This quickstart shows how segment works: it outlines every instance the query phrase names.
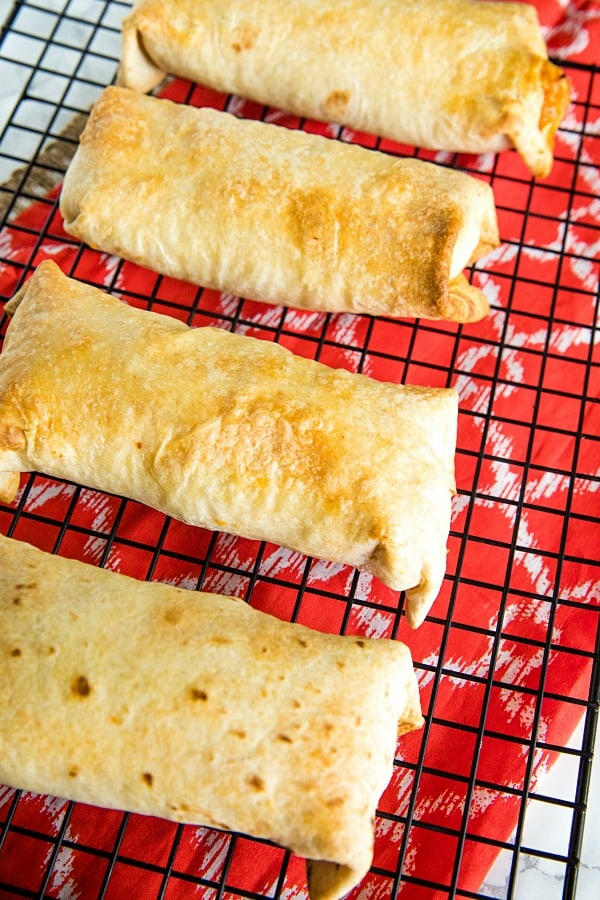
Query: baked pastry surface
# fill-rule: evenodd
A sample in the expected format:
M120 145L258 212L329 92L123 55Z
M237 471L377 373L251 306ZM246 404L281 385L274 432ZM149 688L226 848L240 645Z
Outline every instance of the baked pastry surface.
M479 179L416 159L402 159L322 137L250 120L207 108L199 109L109 86L95 104L64 182L60 201L66 232L94 247L118 255L152 270L200 285L265 302L329 311L470 321L482 318L489 309L485 294L466 280L462 270L498 244L496 211L491 187Z
M188 591L163 584L143 582L77 561L61 558L0 535L0 782L32 791L184 822L243 832L282 844L308 860L309 891L313 900L339 897L362 879L372 863L373 821L377 802L391 776L398 735L422 726L417 684L408 647L398 642L322 634L254 610L240 599Z
M173 318L132 308L95 288L65 277L53 261L44 261L6 308L13 313L0 359L0 471L8 485L4 499L11 500L19 487L15 473L34 470L139 501L186 522L279 544L304 553L361 567L397 590L407 589L407 617L412 627L421 623L439 590L445 572L457 423L456 391L384 383L296 356L277 344L206 327L193 329Z
M478 153L516 148L533 174L545 177L552 167L554 136L569 103L570 87L561 69L550 62L535 8L526 3L461 0L281 0L259 0L250 4L232 0L140 0L124 22L120 83L143 92L155 87L167 73L316 119L335 122L417 146L449 151Z

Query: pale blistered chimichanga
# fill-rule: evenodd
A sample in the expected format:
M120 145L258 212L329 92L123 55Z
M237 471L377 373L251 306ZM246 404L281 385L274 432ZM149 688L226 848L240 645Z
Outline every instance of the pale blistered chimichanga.
M570 89L561 69L549 62L535 7L530 4L476 0L266 0L249 3L232 0L140 0L123 25L121 84L145 92L159 83L167 72L231 93L235 93L312 118L336 122L418 146L451 151L477 153L516 148L534 175L546 176L552 167L554 136L569 103Z
M95 105L64 181L60 204L67 232L90 245L174 277L256 300L320 310L469 321L481 318L489 308L484 294L466 280L462 269L499 243L492 188L481 180L423 161L399 158L321 137L248 120L210 109L198 109L109 86Z
M411 626L420 624L434 600L444 575L454 477L457 406L456 391L383 383L296 356L279 345L210 328L191 329L175 319L132 308L96 289L65 277L53 262L45 261L10 304L14 312L0 357L0 472L39 471L134 499L190 523L272 542L312 555L365 568L395 590L407 589L407 613Z
M139 581L76 561L54 556L0 535L0 782L28 790L184 822L209 825L271 839L308 858L309 889L312 900L334 899L358 883L370 867L373 851L373 817L380 796L391 776L397 735L422 725L416 678L408 648L399 642L325 635L256 611L240 600Z

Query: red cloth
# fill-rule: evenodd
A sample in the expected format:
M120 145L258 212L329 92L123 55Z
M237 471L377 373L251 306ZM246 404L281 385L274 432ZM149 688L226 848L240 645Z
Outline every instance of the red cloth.
M286 311L281 340L294 351L354 370L366 344L363 372L377 378L435 385L454 384L461 397L455 500L446 580L428 621L412 633L403 620L397 636L410 644L417 665L427 726L423 732L401 738L394 775L378 806L374 867L354 896L377 900L393 893L402 861L401 896L416 900L446 897L459 855L458 889L477 891L497 853L516 825L528 776L532 791L580 721L588 695L599 607L597 461L598 368L585 383L599 269L594 259L597 228L598 141L579 137L587 98L598 104L598 82L588 70L572 70L575 102L557 139L557 162L548 180L534 184L514 152L499 157L494 178L503 244L473 277L492 299L493 311L483 322L461 328L451 324L374 321L370 332L365 317ZM50 897L96 897L117 849L106 898L157 896L170 865L165 898L212 897L227 867L225 897L238 889L271 895L279 885L285 899L306 894L303 862L270 845L219 832L74 805L47 888ZM107 565L144 579L165 518L138 505L83 489L58 552L97 564L117 517L121 513ZM375 580L342 566L314 561L306 579L297 619L312 627L376 637L392 636L399 598ZM39 201L0 234L5 262L0 265L1 295L11 296L22 269L50 255L69 273L102 286L110 282L117 260L68 243L56 207ZM23 795L0 853L0 883L38 891L69 806L51 798ZM587 63L598 63L600 8L598 2L537 2L552 56ZM251 603L283 618L292 617L306 566L305 557L267 545L262 553ZM51 551L70 506L75 488L35 476L13 535ZM152 577L193 587L212 535L175 522L170 524ZM260 548L256 543L221 534L212 548L204 589L245 596ZM154 310L186 318L196 289L124 264L116 286L146 296L158 285ZM281 320L282 309L245 301L240 330L268 339ZM193 325L220 324L237 309L237 299L204 291ZM192 103L223 106L226 98L197 87ZM0 787L0 822L8 817L15 791ZM490 160L461 157L458 162L486 174ZM14 520L14 509L0 508L0 531L7 532ZM236 100L236 112L255 117L260 111L252 104ZM174 81L167 94L181 100L190 86ZM413 826L405 846L403 823L412 801ZM292 117L274 112L272 118L292 128L298 124ZM354 591L348 620L346 598ZM439 892L419 882L440 884ZM199 556L196 563L177 555Z

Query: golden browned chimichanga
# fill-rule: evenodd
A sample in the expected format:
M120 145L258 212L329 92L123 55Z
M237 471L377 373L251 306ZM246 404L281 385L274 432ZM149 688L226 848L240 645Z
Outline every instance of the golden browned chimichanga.
M484 294L465 279L463 268L499 243L492 188L481 180L423 161L399 158L314 135L248 120L210 109L197 109L110 86L96 103L64 182L60 204L67 232L93 246L171 276L252 299L314 309L469 321L481 318L489 308Z
M421 623L436 596L444 576L454 474L457 409L456 391L383 383L296 356L280 345L207 327L193 330L174 318L132 308L96 289L65 277L53 262L45 261L10 303L14 313L0 358L0 472L38 471L137 500L186 522L272 542L315 556L347 563L370 571L395 590L407 589L407 616L412 627Z
M93 804L242 832L275 841L308 858L309 891L313 900L339 897L361 880L371 865L373 850L373 819L379 798L390 778L398 734L422 726L417 684L408 647L398 642L326 635L254 610L241 600L144 582L45 552L0 535L0 783Z
M516 148L534 175L546 176L552 167L554 136L568 105L571 90L562 70L550 62L535 8L529 4L475 0L266 0L140 0L124 23L120 83L143 92L158 84L168 72L229 93L235 93L312 118L331 121L407 143L439 150L478 153Z

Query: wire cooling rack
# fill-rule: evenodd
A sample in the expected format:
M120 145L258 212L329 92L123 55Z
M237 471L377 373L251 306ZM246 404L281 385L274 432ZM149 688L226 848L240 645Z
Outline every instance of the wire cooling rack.
M448 571L441 594L422 628L410 633L404 617L403 598L362 574L274 547L188 527L124 500L36 474L24 478L16 503L0 507L0 531L48 550L145 578L242 596L258 608L323 630L403 639L412 647L427 722L422 732L400 739L392 778L377 811L374 867L354 895L361 898L530 897L575 897L597 720L600 677L599 471L597 198L600 73L594 66L565 62L576 97L559 135L554 170L545 182L533 182L514 153L476 158L424 152L286 115L174 80L164 93L181 102L207 104L393 153L418 156L467 171L492 183L497 199L502 244L471 275L490 297L492 312L474 326L318 314L264 305L177 283L81 247L63 234L57 205L58 188L90 105L113 78L119 54L120 23L130 4L91 0L16 3L3 29L0 47L0 81L8 122L0 138L0 299L7 300L43 257L53 256L68 274L115 292L132 304L179 317L195 327L210 324L280 342L301 354L390 381L458 387L461 403L456 463L458 487L449 542ZM301 861L271 843L23 793L0 786L0 897L286 898L307 896Z

